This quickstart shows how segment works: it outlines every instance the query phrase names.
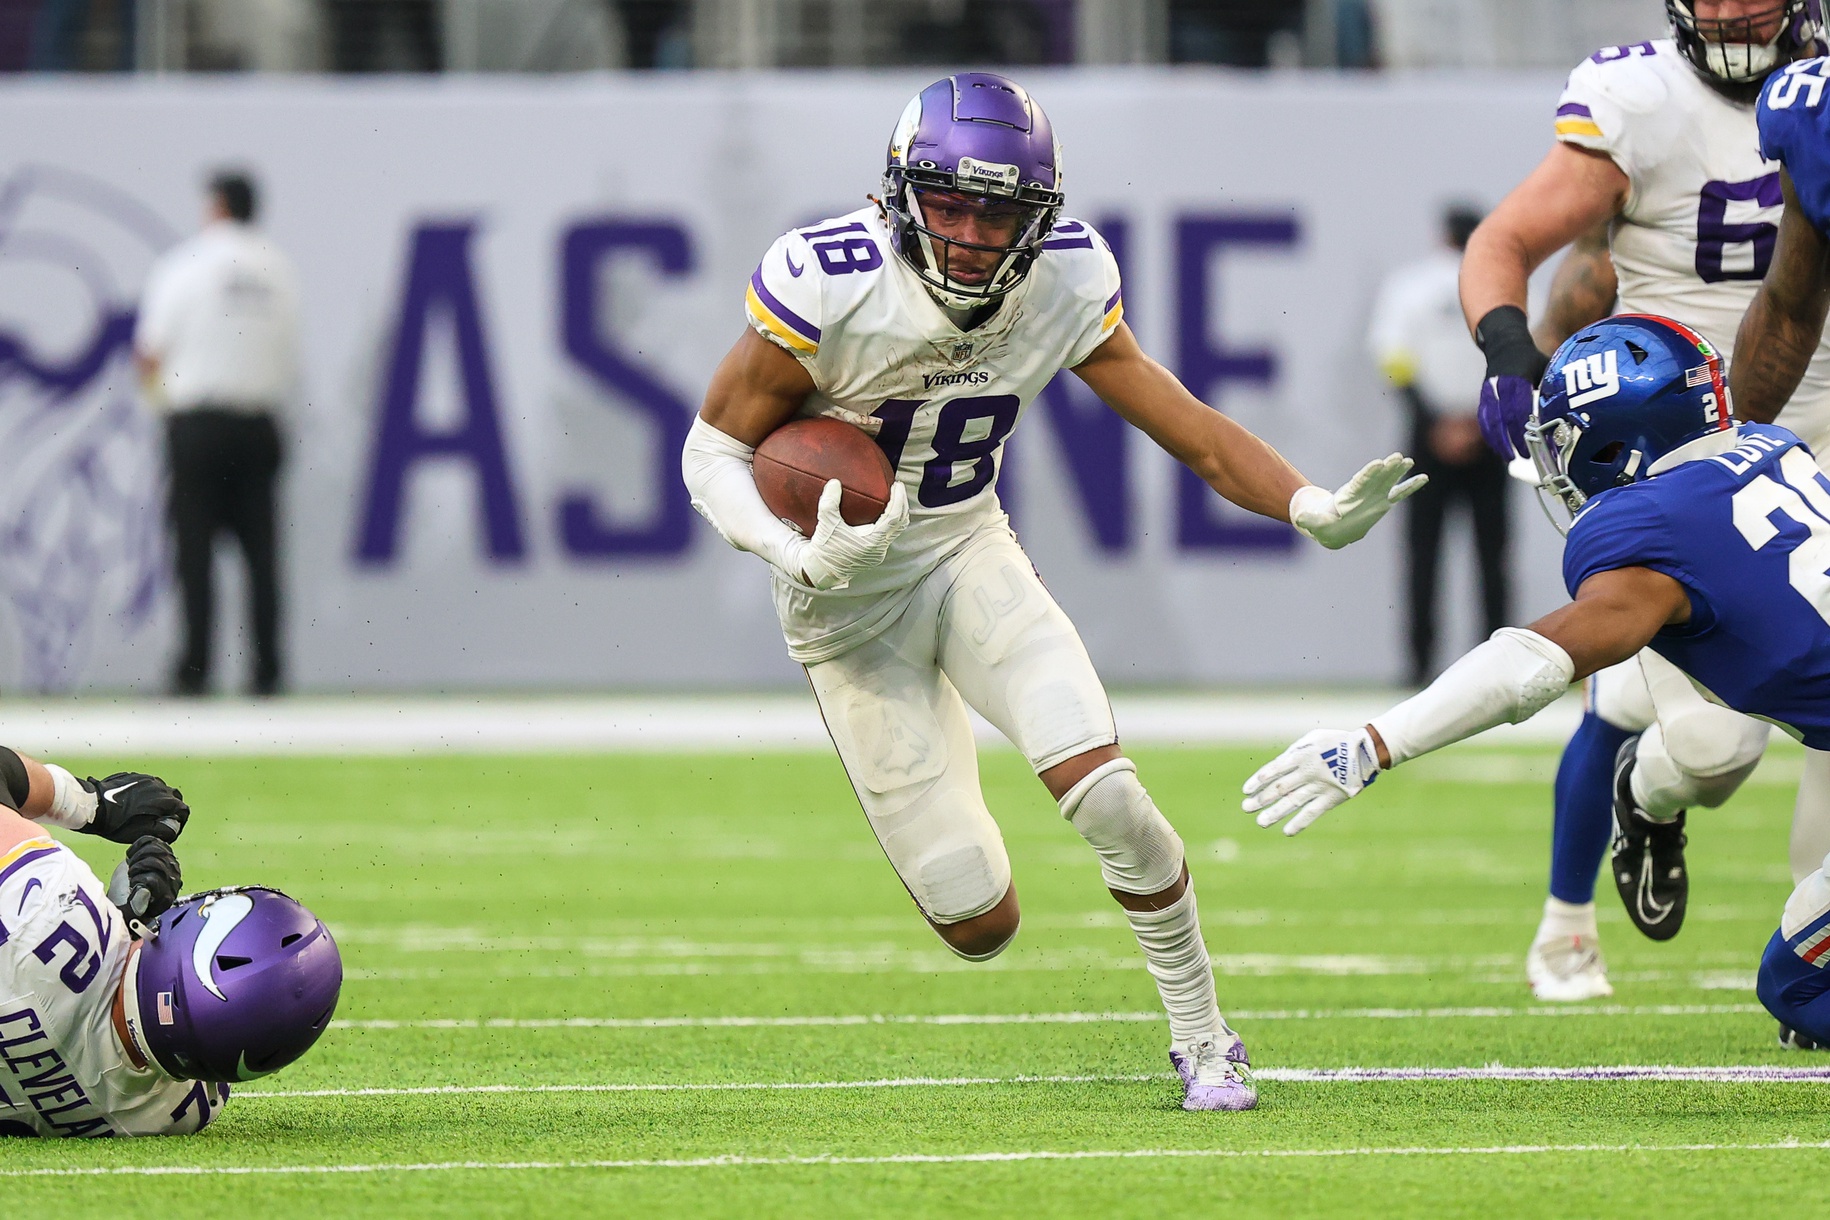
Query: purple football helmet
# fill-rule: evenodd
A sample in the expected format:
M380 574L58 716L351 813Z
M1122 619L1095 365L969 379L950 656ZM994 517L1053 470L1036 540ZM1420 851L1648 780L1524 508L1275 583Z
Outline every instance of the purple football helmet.
M1710 80L1732 87L1758 87L1771 72L1795 60L1821 55L1827 52L1822 0L1775 0L1762 10L1730 18L1698 18L1695 0L1665 0L1668 20L1675 43L1696 70ZM1760 31L1776 21L1776 33L1769 38L1760 38Z
M326 926L299 903L276 890L260 887L231 887L185 897L164 914L130 960L122 985L123 1010L130 1036L143 1054L175 1078L219 1082L245 1081L276 1071L300 1057L320 1037L334 1013L343 975L339 952Z
M889 144L882 194L898 254L942 303L965 309L1000 298L1025 279L1060 212L1063 198L1059 150L1049 119L1020 85L996 73L972 72L950 76L927 87L906 107ZM993 210L1015 233L1008 245L979 244L937 233L926 211L943 195L952 203ZM961 253L968 251L998 256L988 272L961 280Z

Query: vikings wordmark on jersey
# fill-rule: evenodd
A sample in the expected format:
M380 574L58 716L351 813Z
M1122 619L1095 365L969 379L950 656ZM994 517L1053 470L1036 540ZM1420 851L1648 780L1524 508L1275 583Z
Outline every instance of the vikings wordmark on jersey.
M228 1086L176 1080L155 1066L135 1067L123 1045L114 1020L114 998L134 942L123 919L92 870L74 853L49 838L36 838L0 856L0 1135L64 1137L183 1134L200 1130L214 1118L228 1097Z
M959 329L893 247L889 227L873 207L788 233L773 243L749 283L745 302L751 327L798 358L818 389L803 411L841 415L872 428L910 499L910 522L883 562L841 591L823 592L775 576L776 602L792 658L807 665L829 659L874 636L902 610L922 576L979 529L1005 520L994 490L1006 440L1029 404L1060 370L1084 361L1116 328L1124 312L1117 264L1103 239L1084 222L1064 219L1056 223L1032 269L989 319L969 331Z
M1619 281L1618 312L1654 314L1681 319L1702 333L1731 362L1738 325L1771 260L1782 203L1776 148L1769 142L1765 153L1753 103L1734 101L1706 83L1670 39L1601 49L1571 73L1557 111L1555 130L1559 141L1608 155L1629 181L1629 193L1610 235L1610 251ZM1830 342L1824 343L1778 422L1803 437L1818 454L1830 454ZM1801 64L1773 78L1788 80Z

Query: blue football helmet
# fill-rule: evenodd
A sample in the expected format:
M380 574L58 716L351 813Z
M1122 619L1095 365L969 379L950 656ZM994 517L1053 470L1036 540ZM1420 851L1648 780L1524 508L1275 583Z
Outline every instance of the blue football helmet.
M1580 329L1554 352L1540 385L1537 404L1526 427L1527 445L1538 473L1540 490L1553 494L1573 515L1596 494L1648 478L1655 464L1685 444L1733 427L1721 358L1705 338L1681 323L1657 315L1621 314Z

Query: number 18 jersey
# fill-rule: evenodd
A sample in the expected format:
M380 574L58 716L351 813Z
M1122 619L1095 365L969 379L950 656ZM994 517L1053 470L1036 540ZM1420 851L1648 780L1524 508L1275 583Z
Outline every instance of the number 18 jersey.
M1779 163L1763 155L1754 104L1730 100L1704 82L1670 39L1600 50L1572 71L1557 111L1555 130L1559 141L1608 155L1629 181L1629 192L1610 234L1610 250L1618 277L1619 311L1667 315L1699 330L1731 364L1738 326L1771 260L1782 204ZM1820 344L1801 383L1777 421L1804 438L1817 453L1830 455L1830 344Z
M873 433L909 498L910 522L883 562L841 590L820 591L775 574L775 603L792 658L809 665L840 655L884 630L907 605L921 579L982 528L1009 528L995 491L1006 440L1029 404L1061 369L1080 363L1117 328L1123 312L1117 264L1103 239L1082 221L1059 221L1025 280L1009 293L987 321L962 331L895 253L889 228L875 206L786 234L774 243L749 281L745 302L751 327L798 358L817 386L803 412L840 416Z
M1586 578L1605 571L1644 566L1677 580L1688 592L1692 611L1689 622L1660 630L1649 645L1729 708L1776 723L1815 750L1830 750L1830 482L1795 435L1776 426L1741 424L1738 446L1727 453L1690 460L1639 483L1605 491L1588 503L1570 528L1563 563L1565 581L1572 598Z

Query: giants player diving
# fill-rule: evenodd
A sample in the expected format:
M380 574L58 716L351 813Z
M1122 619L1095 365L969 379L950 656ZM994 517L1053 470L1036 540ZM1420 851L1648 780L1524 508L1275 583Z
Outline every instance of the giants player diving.
M792 657L804 665L836 747L879 843L924 917L956 954L979 962L996 956L1016 935L1020 913L1005 845L980 791L968 704L1023 751L1067 819L1092 845L1108 888L1127 915L1168 1014L1172 1052L1188 1110L1249 1109L1257 1098L1244 1045L1221 1017L1182 843L1121 751L1107 697L1075 629L1041 584L1000 507L995 488L1004 443L1026 406L1061 368L1071 368L1110 406L1234 503L1293 526L1330 549L1353 543L1422 482L1399 454L1369 464L1337 493L1310 484L1270 446L1196 398L1141 350L1124 321L1117 264L1103 240L1085 223L1063 219L1059 151L1047 117L1019 85L991 73L962 73L932 84L906 107L890 143L881 203L780 237L749 281L747 331L717 369L685 447L682 469L695 506L727 541L772 563L776 607ZM837 415L873 430L897 477L878 521L850 527L839 514L840 483L828 483L811 539L775 519L750 472L755 445L798 415Z
M1604 49L1572 71L1556 113L1554 148L1470 238L1462 270L1463 309L1488 359L1480 415L1490 443L1506 457L1525 453L1524 429L1547 352L1608 313L1667 315L1692 326L1736 369L1736 330L1772 257L1782 201L1780 166L1761 151L1754 103L1767 76L1822 44L1820 0L1666 0L1672 39ZM1765 748L1769 726L1705 700L1650 649L1589 678L1584 719L1565 750L1557 778L1549 894L1526 968L1538 999L1572 1001L1610 995L1592 901L1597 868L1613 837L1613 876L1635 925L1655 940L1676 935L1685 915L1684 806L1720 806L1752 771ZM1794 393L1753 414L1736 386L1736 407L1746 419L1779 423L1804 439L1820 462L1830 460L1830 347L1812 330ZM1794 880L1816 868L1830 848L1830 757L1812 751L1798 792L1790 855ZM1527 276L1546 259L1571 241L1534 339L1524 312ZM1651 787L1666 793L1666 803L1647 803Z
M229 1084L275 1071L308 1050L329 1022L343 978L337 948L322 923L292 899L267 888L226 889L180 899L181 869L171 847L191 814L180 793L154 776L131 772L79 781L65 770L0 747L0 1136L95 1137L190 1134L212 1122L229 1098ZM93 834L132 846L106 889L79 856L44 833L44 825Z

